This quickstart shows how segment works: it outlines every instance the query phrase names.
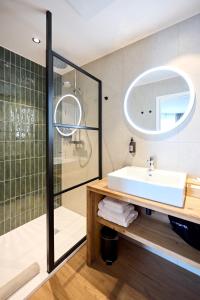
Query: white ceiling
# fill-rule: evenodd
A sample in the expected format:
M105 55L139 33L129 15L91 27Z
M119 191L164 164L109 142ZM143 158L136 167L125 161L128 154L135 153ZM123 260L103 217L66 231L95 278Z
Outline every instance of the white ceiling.
M200 12L200 0L5 0L0 0L0 45L5 47L41 64L45 65L45 33L46 27L45 11L50 10L53 15L53 42L54 50L80 66L94 60L153 33L192 16ZM39 45L34 44L31 39L34 35L38 36L43 42Z

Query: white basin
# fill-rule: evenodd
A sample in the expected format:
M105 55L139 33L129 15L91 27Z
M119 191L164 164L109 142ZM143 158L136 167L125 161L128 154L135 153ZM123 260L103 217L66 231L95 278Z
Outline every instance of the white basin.
M108 174L108 187L115 190L140 197L167 204L179 207L183 207L185 198L186 173L180 172L168 171L156 169L151 172L152 176L148 176L147 168L144 168L131 166L129 167L125 167L123 168Z

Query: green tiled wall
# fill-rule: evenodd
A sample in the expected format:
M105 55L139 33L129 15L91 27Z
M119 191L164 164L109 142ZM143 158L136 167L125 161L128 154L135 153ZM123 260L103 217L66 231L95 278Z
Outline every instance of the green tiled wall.
M46 134L45 105L45 68L6 49L0 47L0 235L1 235L41 215L45 212L46 187L45 178L46 163L45 159L46 153L45 146Z

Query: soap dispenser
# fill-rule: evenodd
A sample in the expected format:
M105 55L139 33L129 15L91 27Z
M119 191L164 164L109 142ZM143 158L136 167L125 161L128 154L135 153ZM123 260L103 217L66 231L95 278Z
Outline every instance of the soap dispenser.
M129 144L129 153L133 155L135 155L136 151L136 143L132 137Z

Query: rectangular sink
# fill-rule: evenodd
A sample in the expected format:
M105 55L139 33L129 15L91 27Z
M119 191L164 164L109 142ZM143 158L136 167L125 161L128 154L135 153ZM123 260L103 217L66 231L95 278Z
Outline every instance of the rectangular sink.
M115 190L129 194L159 202L179 207L183 207L185 198L186 173L180 172L168 171L156 169L151 172L152 176L149 176L148 173L147 168L128 166L108 174L108 187Z

